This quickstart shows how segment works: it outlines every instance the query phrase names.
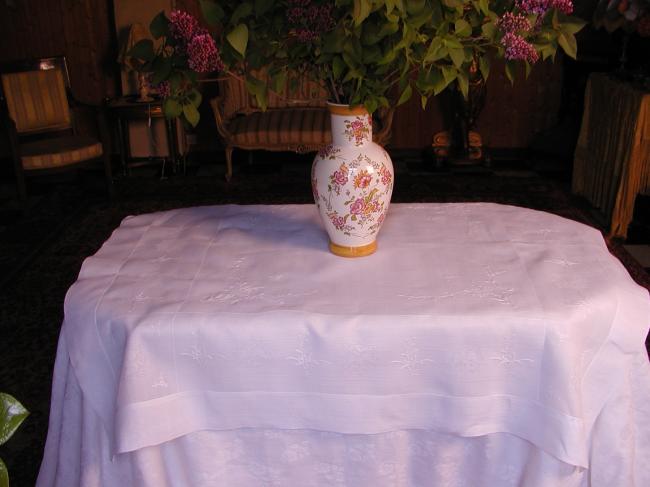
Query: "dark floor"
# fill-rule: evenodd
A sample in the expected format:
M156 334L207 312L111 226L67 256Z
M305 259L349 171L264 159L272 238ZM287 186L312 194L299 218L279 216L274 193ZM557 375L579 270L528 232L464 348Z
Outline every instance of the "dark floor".
M119 196L114 206L109 206L103 196L101 174L92 172L75 179L65 178L55 181L30 181L28 210L24 214L16 204L10 173L0 175L0 344L0 390L12 394L23 402L31 414L12 439L0 448L0 455L7 463L14 487L34 485L46 434L52 371L58 334L63 317L63 300L68 287L74 282L84 259L95 252L125 216L186 206L233 203L311 203L310 175L311 155L255 153L251 162L245 152L239 152L235 161L235 177L229 185L223 179L224 166L220 154L190 158L186 175L170 174L161 180L159 164L140 168L127 178L118 171L115 184ZM495 157L491 167L467 166L435 168L432 159L418 151L392 152L397 177L393 202L491 201L548 211L598 227L601 223L597 213L582 200L570 195L570 166L561 161L533 155L526 159ZM611 249L641 285L650 287L650 277L619 244L613 243Z

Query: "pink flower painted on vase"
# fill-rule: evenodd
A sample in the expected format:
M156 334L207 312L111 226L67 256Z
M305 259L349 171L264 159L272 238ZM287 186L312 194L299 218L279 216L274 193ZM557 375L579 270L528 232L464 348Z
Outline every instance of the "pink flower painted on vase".
M318 153L318 156L323 159L335 159L337 154L339 153L341 149L339 148L335 148L333 144L329 144L326 146L321 148Z
M334 227L338 230L343 230L345 226L346 222L346 218L336 215L336 213L333 213L329 215L331 221Z
M341 164L338 170L333 173L330 177L330 179L333 184L341 186L346 184L348 181L348 177L349 171L346 164Z
M345 120L346 128L344 132L348 139L350 141L354 140L356 146L362 145L366 139L368 139L371 132L371 128L367 123L367 118L356 117L356 119L352 121L348 120Z
M368 187L372 181L372 177L368 171L364 169L357 174L354 179L354 187L359 189L363 189Z
M358 198L351 204L350 209L350 213L354 215L360 215L364 213L365 208L366 204L364 198Z
M380 171L381 182L385 185L387 186L391 184L392 182L392 175L390 171L386 168L386 166L382 164Z

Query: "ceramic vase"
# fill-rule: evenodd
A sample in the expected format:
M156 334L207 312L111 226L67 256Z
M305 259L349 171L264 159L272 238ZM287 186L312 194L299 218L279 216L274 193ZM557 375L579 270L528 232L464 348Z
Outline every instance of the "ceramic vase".
M328 104L331 118L332 143L320 150L315 158L312 168L312 187L314 198L330 240L329 247L332 253L346 257L359 257L372 254L377 248L376 237L386 217L393 189L394 171L392 162L387 152L380 146L372 141L372 118L364 107L350 107L346 105Z

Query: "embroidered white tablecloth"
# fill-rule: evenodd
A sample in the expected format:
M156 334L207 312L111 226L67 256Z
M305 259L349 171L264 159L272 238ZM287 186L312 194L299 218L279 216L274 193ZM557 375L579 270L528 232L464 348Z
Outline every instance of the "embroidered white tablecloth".
M143 451L198 432L267 431L316 431L323 435L396 435L424 431L455 438L508 436L530 442L540 453L580 472L593 466L594 430L609 400L628 384L632 368L647 384L650 370L642 348L649 324L648 292L634 283L619 262L609 254L599 231L550 214L495 204L393 204L379 239L379 250L369 258L343 259L327 252L327 239L312 205L198 207L126 218L95 256L88 258L66 298L62 339L83 399L102 425L112 454ZM637 417L648 419L648 405L634 405ZM648 450L630 454L649 456Z

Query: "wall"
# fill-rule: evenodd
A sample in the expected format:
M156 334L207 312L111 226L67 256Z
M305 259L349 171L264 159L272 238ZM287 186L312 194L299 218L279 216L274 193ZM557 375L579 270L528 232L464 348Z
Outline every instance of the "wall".
M106 0L2 0L0 4L0 62L22 59L66 55L74 94L80 100L90 102L100 102L104 97L116 94L116 44L112 14L112 4Z
M488 78L486 103L477 123L476 129L481 134L484 146L496 148L521 148L528 147L536 134L554 126L561 101L562 77L562 62L560 55L554 64L550 62L540 63L534 68L529 78L525 79L523 72L518 73L514 87L506 77L501 63L495 63ZM400 148L420 148L431 144L434 134L446 129L441 99L437 97L430 99L425 111L421 110L419 97L414 96L409 102L397 109L394 120L391 147Z

